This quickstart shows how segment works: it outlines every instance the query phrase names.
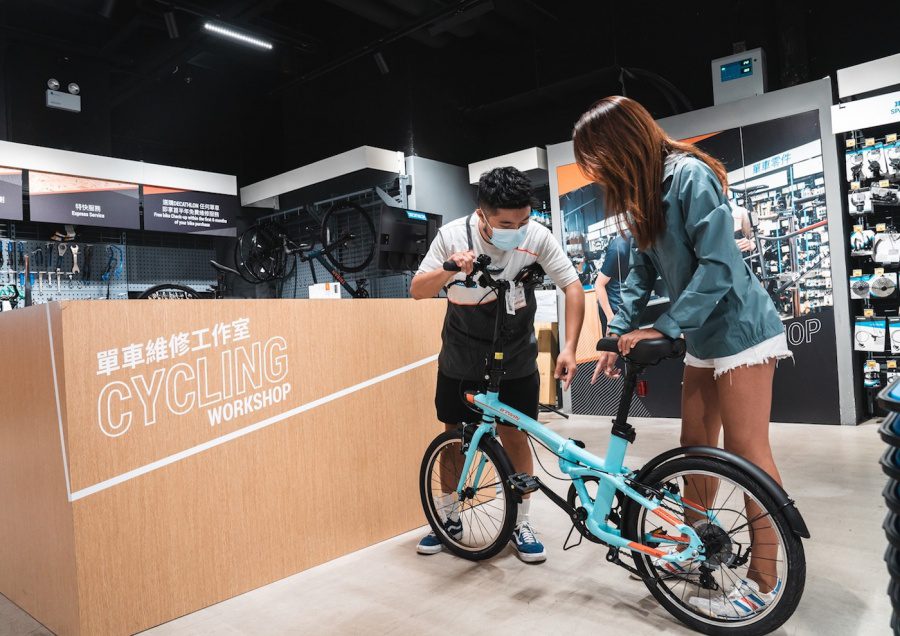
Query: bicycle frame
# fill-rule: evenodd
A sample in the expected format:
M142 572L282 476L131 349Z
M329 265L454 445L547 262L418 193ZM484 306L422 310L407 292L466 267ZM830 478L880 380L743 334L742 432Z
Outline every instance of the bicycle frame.
M503 354L499 339L504 319L505 298L510 286L509 281L495 281L487 271L488 257L479 257L476 267L481 271L480 284L497 292L497 313L493 343L494 352L486 370L486 376L489 380L487 393L467 393L467 400L483 412L482 422L475 430L469 443L456 491L461 501L467 488L467 479L484 435L496 436L497 420L513 426L542 443L558 456L560 470L570 478L587 513L585 525L593 535L613 547L639 552L671 562L703 561L702 542L694 529L663 508L660 503L644 496L628 483L635 474L623 465L629 443L634 439L633 429L626 421L641 366L632 364L626 371L622 397L611 435L606 457L596 456L577 445L574 440L564 438L532 418L500 401L499 388L503 372ZM607 519L613 507L617 490L674 527L682 534L678 537L653 538L653 542L686 544L688 548L670 553L624 538L619 529L609 525ZM587 476L599 479L599 489L595 499L591 498L583 482ZM478 489L486 459L482 454L470 488ZM678 498L679 502L704 515L708 514L704 507Z
M343 288L354 298L361 298L366 297L362 290L352 286L340 272L329 263L325 257L326 249L315 249L301 255L301 260L309 262L314 283L318 283L312 260L319 262Z
M478 452L478 445L484 434L496 436L497 419L507 423L541 442L559 456L559 469L571 479L582 505L588 513L585 525L592 534L610 546L644 553L667 561L680 562L704 559L700 552L702 542L695 531L662 507L660 503L644 496L627 483L634 473L623 465L629 441L612 434L605 458L599 457L581 448L572 440L561 436L530 417L502 403L498 391L469 395L470 402L484 412L484 418L474 432L466 454L457 491L460 496L466 487L466 479ZM654 538L654 542L688 544L688 548L673 554L624 538L619 529L609 525L606 520L613 507L617 490L655 515L676 527L682 537ZM584 483L585 476L599 478L599 487L595 500L590 497ZM483 454L471 487L477 489L485 459ZM702 507L687 505L702 514L707 513Z

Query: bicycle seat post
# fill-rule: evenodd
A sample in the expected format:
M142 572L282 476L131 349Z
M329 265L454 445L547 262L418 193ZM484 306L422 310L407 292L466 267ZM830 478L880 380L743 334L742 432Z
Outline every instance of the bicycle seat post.
M626 368L623 380L623 386L617 414L613 424L612 434L625 440L630 443L634 442L636 436L634 428L627 421L631 403L636 390L638 379L640 375L644 370L644 366L630 362L626 364Z

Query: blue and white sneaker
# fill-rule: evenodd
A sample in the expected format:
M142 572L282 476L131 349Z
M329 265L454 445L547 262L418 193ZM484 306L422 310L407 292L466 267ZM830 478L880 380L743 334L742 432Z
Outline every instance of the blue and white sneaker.
M441 552L443 544L433 531L421 539L417 546L417 552L420 554L429 555ZM453 520L448 518L443 525L448 534L458 541L462 538L463 531L461 519Z
M669 575L687 577L696 572L699 568L699 562L695 561L691 559L680 563L667 561L660 557L656 557L651 560L652 564L661 571ZM667 551L668 554L673 554L679 552L679 546L671 546Z
M527 521L516 526L511 541L515 546L517 555L522 561L530 563L538 563L546 560L546 556L543 544L538 541L533 530Z
M764 608L775 600L781 588L781 580L779 579L773 589L767 593L760 592L758 584L754 581L749 579L741 579L730 592L709 599L700 597L693 597L689 599L689 603L711 617L737 619L750 617L761 612Z

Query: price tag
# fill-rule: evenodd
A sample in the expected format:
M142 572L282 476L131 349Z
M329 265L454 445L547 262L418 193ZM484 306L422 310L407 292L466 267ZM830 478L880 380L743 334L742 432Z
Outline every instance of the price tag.
M864 309L864 317L869 318L874 317L874 309L868 308L870 309Z
M886 142L888 143L897 141L897 135L898 134L894 133L886 136Z
M879 370L879 366L876 360L867 360L866 363L866 369L869 370Z
M880 223L876 225L876 231L879 232L885 232L887 231L887 227L885 223Z
M866 138L865 141L865 146L867 147L874 146L875 144L875 139L873 138Z
M856 232L862 232L863 230L863 226L861 225L854 225L853 227L853 231Z
M890 181L888 180L881 180L879 183L879 187L886 188L890 187Z
M847 139L846 142L846 146L847 148L851 148L855 147L856 143L855 139Z
M895 360L888 360L887 363L887 368L890 369L896 369L897 367L897 361Z
M861 269L855 269L853 270L852 271L852 276L855 277L860 277L863 275Z
M884 273L884 268L875 268L874 271L874 276L882 276Z
M861 186L860 182L851 182L850 186L851 190L859 190Z

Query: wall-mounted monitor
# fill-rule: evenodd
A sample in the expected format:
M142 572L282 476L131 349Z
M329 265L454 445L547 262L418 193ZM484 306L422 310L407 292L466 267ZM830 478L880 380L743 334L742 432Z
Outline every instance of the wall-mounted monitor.
M145 230L223 236L235 236L237 218L240 208L237 196L144 185L143 190L143 225Z
M23 220L23 195L22 170L12 168L0 167L0 219L19 221Z
M29 171L29 197L31 221L63 224L86 225L130 229L140 229L139 188L137 184L80 177L33 171Z

